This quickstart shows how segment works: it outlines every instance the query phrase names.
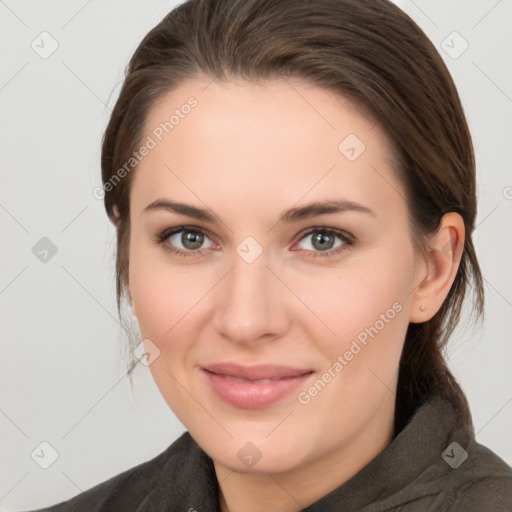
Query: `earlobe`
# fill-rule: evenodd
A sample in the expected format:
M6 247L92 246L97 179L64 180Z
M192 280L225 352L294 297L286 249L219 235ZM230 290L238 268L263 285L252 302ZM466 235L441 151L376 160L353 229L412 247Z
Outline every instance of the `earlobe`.
M409 320L413 323L422 323L431 319L441 307L455 279L459 266L464 245L465 235L464 221L458 213L450 212L442 217L438 231L432 237L429 244L420 284L415 289L410 309Z
M114 214L113 222L116 228L118 228L119 227L120 217L119 211L117 205L114 205L113 208L113 216Z

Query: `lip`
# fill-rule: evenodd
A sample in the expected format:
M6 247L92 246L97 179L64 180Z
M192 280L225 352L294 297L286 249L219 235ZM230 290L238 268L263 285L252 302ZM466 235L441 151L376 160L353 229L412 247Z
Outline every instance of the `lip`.
M293 391L307 380L313 372L312 370L287 367L275 365L266 365L246 366L230 363L220 363L201 368L206 378L212 391L225 402L236 407L246 409L260 409L268 406L280 400Z

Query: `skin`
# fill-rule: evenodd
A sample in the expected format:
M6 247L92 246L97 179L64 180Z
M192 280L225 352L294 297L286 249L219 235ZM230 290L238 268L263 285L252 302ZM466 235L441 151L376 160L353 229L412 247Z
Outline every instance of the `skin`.
M393 152L383 131L340 97L298 80L280 80L259 84L237 81L222 82L202 77L187 81L161 99L147 117L144 138L193 95L199 103L143 158L134 174L130 197L129 293L146 348L157 346L160 352L149 368L166 402L202 448L212 457L218 479L221 511L296 511L308 506L356 474L391 442L399 361L408 323L428 321L441 306L455 277L464 236L463 220L455 212L444 215L439 232L430 238L427 254L421 255L413 248L404 189L393 168ZM274 364L311 369L314 373L301 388L262 410L241 409L224 402L213 393L200 368L204 365L228 361L245 365ZM307 405L298 401L298 392L307 390L349 349L353 340L394 305L399 310ZM277 223L282 210L328 199L357 202L374 212L346 211L321 215L287 224ZM216 216L214 223L163 210L143 210L156 199L169 199L208 209ZM182 244L181 232L158 245L153 239L166 228L193 225L206 233L199 250ZM322 252L305 231L312 227L344 230L354 238L352 246L336 236L329 238L331 256L313 257ZM351 162L337 148L348 134L356 134L367 148ZM235 249L250 235L264 251L250 264ZM262 456L251 468L236 455L249 441ZM192 253L186 258L167 249L173 247ZM332 254L343 243L343 251Z

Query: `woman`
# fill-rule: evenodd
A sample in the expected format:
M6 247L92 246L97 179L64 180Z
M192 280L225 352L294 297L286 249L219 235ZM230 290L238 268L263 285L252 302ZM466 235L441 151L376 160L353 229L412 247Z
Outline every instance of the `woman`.
M201 511L455 511L508 510L512 505L512 469L496 454L476 442L467 399L445 364L442 350L459 319L466 292L473 286L475 311L481 313L483 305L482 278L471 237L476 217L475 167L471 138L457 92L443 61L427 37L411 19L387 0L189 0L172 11L144 38L130 61L124 84L105 133L102 151L102 173L105 208L117 231L117 296L119 315L127 298L145 341L132 340L134 351L148 366L165 400L188 431L158 456L47 510L104 511L196 510Z

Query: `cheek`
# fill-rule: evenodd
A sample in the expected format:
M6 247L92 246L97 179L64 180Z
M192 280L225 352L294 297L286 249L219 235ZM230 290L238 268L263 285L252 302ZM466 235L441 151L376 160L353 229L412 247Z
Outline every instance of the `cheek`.
M151 339L152 346L144 342L146 351L156 350L154 346L158 348L158 355L149 366L151 374L165 401L190 431L193 426L186 423L191 406L190 399L182 386L191 387L187 382L191 349L197 336L187 330L195 323L190 321L194 314L194 306L209 289L198 284L196 280L190 281L190 271L180 270L177 266L171 267L160 258L150 255L150 251L132 251L129 270L130 288L134 310L143 340Z
M340 266L340 270L321 275L317 273L299 278L294 289L298 296L303 297L309 308L324 324L324 336L318 338L334 340L343 344L358 337L364 342L366 329L375 326L379 331L388 332L396 328L401 332L408 323L406 316L407 307L413 287L413 269L412 258L406 257L399 260L396 255L386 258L386 252L382 251L369 258L362 259L346 267ZM326 327L332 334L326 338Z
M159 340L172 336L173 329L199 299L198 295L203 287L198 285L201 280L190 280L191 270L184 267L171 266L166 262L164 251L160 249L139 250L135 249L130 252L129 282L134 311L143 337ZM203 294L208 290L205 286Z
M303 281L298 293L302 293L311 309L322 322L315 321L315 332L310 334L325 357L326 369L342 377L337 379L333 389L339 386L344 388L345 399L358 398L371 395L377 387L382 388L393 384L408 325L408 305L413 287L414 271L412 251L405 251L400 255L390 247L366 257L343 269L333 278L332 274L315 279L314 293L309 280Z

